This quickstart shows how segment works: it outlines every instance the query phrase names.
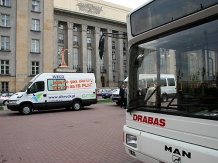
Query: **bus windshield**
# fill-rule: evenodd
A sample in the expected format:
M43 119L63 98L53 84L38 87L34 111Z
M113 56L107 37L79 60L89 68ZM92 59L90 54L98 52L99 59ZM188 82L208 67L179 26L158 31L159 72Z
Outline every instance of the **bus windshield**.
M167 112L167 114L177 114L184 116L214 119L218 120L218 45L218 20L214 20L201 25L197 26L166 36L154 38L152 41L145 41L131 47L130 51L129 74L128 82L129 88L128 102L129 110L138 109L147 111L152 109L158 112Z

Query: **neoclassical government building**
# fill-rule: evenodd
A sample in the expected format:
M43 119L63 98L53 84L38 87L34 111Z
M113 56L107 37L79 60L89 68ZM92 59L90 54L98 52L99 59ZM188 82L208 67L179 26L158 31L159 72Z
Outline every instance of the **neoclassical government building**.
M94 73L96 77L97 87L117 87L127 77L127 40L125 36L126 32L126 15L131 9L101 0L0 0L0 12L1 16L0 27L1 46L0 53L0 92L15 92L21 90L28 82L34 76L39 73L48 72L78 72L83 73L90 72ZM100 37L108 32L109 34L104 36L105 40L104 55L100 60L98 47ZM62 66L63 57L67 66Z

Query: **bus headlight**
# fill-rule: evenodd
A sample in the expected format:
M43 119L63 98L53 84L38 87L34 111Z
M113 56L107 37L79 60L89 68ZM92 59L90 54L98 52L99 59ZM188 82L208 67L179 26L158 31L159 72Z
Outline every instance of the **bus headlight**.
M126 135L126 144L132 147L137 148L137 137L133 135L127 134Z

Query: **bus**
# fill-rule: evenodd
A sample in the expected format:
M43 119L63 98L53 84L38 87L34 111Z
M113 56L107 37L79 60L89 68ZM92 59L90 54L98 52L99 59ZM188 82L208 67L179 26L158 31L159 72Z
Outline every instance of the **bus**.
M127 16L128 56L128 103L126 111L126 121L123 130L123 141L126 153L134 158L147 163L217 163L218 157L218 0L149 0L148 2L130 12ZM154 104L150 105L138 92L140 88L140 74L155 74L155 80L153 84L152 94L148 98L155 95L155 99ZM174 74L176 83L175 92L174 96L165 101L161 100L161 78L162 74Z

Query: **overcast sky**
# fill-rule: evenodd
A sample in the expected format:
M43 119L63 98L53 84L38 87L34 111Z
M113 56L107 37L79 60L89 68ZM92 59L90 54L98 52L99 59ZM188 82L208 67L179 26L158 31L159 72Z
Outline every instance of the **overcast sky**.
M103 0L106 1L116 4L130 8L134 9L146 2L149 0Z

